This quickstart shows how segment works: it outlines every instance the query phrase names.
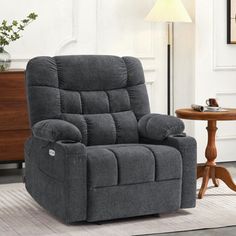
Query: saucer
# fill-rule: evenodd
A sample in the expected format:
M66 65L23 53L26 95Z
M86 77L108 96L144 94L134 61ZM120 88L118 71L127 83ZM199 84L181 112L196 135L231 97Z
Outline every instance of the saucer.
M207 106L207 108L206 106L207 110L212 111L217 111L221 109L222 108L218 107Z

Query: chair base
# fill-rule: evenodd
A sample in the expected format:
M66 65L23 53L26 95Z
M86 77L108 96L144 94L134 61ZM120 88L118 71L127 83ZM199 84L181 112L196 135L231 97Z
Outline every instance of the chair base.
M172 180L168 180L159 182L154 182L130 185L125 185L106 187L89 189L88 194L88 204L87 221L90 222L103 221L107 220L131 217L145 215L150 215L154 214L161 213L173 212L179 209L181 204L181 189L182 181L179 179Z

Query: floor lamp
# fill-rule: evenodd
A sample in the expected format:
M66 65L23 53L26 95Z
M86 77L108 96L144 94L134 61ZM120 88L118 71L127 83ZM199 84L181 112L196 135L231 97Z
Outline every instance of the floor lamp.
M167 30L168 35L167 52L167 114L169 115L173 114L172 113L173 100L172 102L173 95L173 47L174 37L173 30L173 26L175 22L191 22L191 19L183 4L181 0L157 0L154 6L146 17L146 20L151 21L162 22L166 22L168 27L168 32Z

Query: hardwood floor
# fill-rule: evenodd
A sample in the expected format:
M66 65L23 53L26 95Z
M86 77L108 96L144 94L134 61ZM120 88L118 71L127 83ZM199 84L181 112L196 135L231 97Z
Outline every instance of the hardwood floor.
M25 169L19 169L16 168L12 169L0 169L0 184L17 183L23 182L24 170ZM1 163L0 168L2 168L7 165L4 164L2 164Z

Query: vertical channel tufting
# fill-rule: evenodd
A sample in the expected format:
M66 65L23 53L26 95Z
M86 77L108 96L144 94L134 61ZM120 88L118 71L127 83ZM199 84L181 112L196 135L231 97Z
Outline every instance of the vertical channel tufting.
M63 69L62 71L63 66L61 65L59 59L58 61L56 57L54 57L54 60L57 66L58 78L58 80L59 84L58 82L59 88L60 90L63 86L62 81L63 83Z
M126 83L127 86L125 87L128 87L129 76L128 67L127 66L125 57L122 57L122 59L124 63L126 69L127 79L127 85Z
M82 98L80 92L81 91L77 91L78 95L79 93L80 100L81 114L83 114L83 109Z
M29 91L35 100L31 99L31 106L33 109L31 112L33 123L43 119L64 119L76 125L79 129L83 129L83 136L85 136L85 125L86 127L87 137L82 137L85 144L92 145L122 143L138 143L137 118L149 112L143 108L149 106L148 104L141 64L139 60L131 57L97 56L93 56L68 56L46 57L41 57L31 60L31 71L35 70L36 64L45 65L44 70L36 76L32 74L33 78L30 85L34 85ZM39 104L35 101L46 101ZM34 88L39 85L41 88ZM51 99L47 100L46 95Z
M83 141L85 139L84 143L85 141L85 145L88 145L88 136L89 138L88 133L88 125L86 120L84 116L85 115L81 115L82 119L83 118L85 125L86 123L86 129L85 127L86 131L86 135L85 133L86 137L84 139L83 137Z
M81 91L81 96L83 100L83 113L86 114L101 114L110 113L109 110L109 103L107 95L105 91Z
M90 138L88 124L86 117L83 115L82 116L86 124L86 132L87 130L86 134L87 132L86 145L88 145L89 146L91 142L90 143Z
M112 118L111 114L107 113L105 114L88 114L84 115L85 118L87 122L88 128L88 144L91 145L96 145L111 144L115 144L116 136L116 130L113 118Z
M110 114L111 112L111 106L110 101L110 97L107 91L103 91L106 93L108 101L108 108Z
M60 111L61 109L61 114L67 112L65 107L65 103L62 101L66 99L65 98L61 90L62 89L59 89L60 103L60 109L61 107Z
M81 104L81 114L84 114L84 102L80 92L79 90L78 92L80 96Z
M86 125L86 141L85 145L89 145L89 141L88 138L89 140L88 127L87 120L85 118L83 114L84 114L84 104L83 99L79 90L78 92L80 96L81 104L81 117L83 118L84 122Z
M85 220L91 222L119 218L176 211L181 206L194 207L195 190L193 186L196 182L187 183L191 189L191 194L185 199L181 199L182 178L182 159L181 152L174 148L167 145L153 145L143 144L139 142L138 124L137 120L149 112L149 105L142 66L138 59L130 57L123 58L111 56L87 55L82 56L72 55L74 56L41 57L30 60L27 71L27 85L29 97L30 117L33 125L38 122L46 119L63 119L76 126L78 130L74 127L72 131L82 135L82 141L85 145L79 143L53 142L49 145L57 152L56 158L48 159L48 149L42 149L47 143L47 137L37 138L33 137L34 151L30 157L26 155L28 166L27 190L39 203L56 216L68 223L76 222ZM26 149L32 145L31 140L26 143ZM189 175L194 176L193 170ZM61 175L65 181L61 181ZM68 136L69 140L74 138Z
M129 96L131 104L132 109L138 121L142 116L143 116L150 113L150 110L149 101L145 84L138 84L140 85L136 85L128 87L127 89Z
M126 87L126 91L128 95L129 102L130 110L132 110L134 112L132 108L130 97L129 93Z
M106 149L111 152L115 157L116 161L117 171L118 175L117 176L117 185L119 185L120 181L120 171L118 159L116 154L112 149L108 148Z
M136 58L130 57L124 57L121 59L123 59L126 65L127 71L127 87L126 87L129 97L131 105L131 107L138 121L143 115L150 113L150 109L148 97L146 88L145 83L144 74L141 62Z
M108 99L109 109L109 113L110 113L114 123L116 135L115 144L117 144L118 137L117 134L118 136L117 131L117 124L112 113L111 114L111 109L110 98L109 93L106 91L105 90Z
M111 113L112 118L114 122L115 129L116 135L115 144L119 143L118 142L118 131L117 133L118 127L118 123L116 121L116 119L115 119L113 114Z
M155 169L154 181L157 180L157 174L158 176L157 170L158 170L157 166L157 162L156 157L154 152L151 148L146 145L143 145L143 147L144 147L148 150L149 150L152 155L154 159L155 166L154 171Z
M112 114L108 114L111 116L113 123L113 125L115 133L115 139L113 143L114 144L116 144L117 140L117 130L116 123L114 119Z
M60 117L62 114L62 109L63 111L62 107L61 94L61 81L60 77L59 68L56 58L55 57L53 58L56 66L57 75L58 81L58 85L60 100L59 98L60 102L60 113L61 111Z

